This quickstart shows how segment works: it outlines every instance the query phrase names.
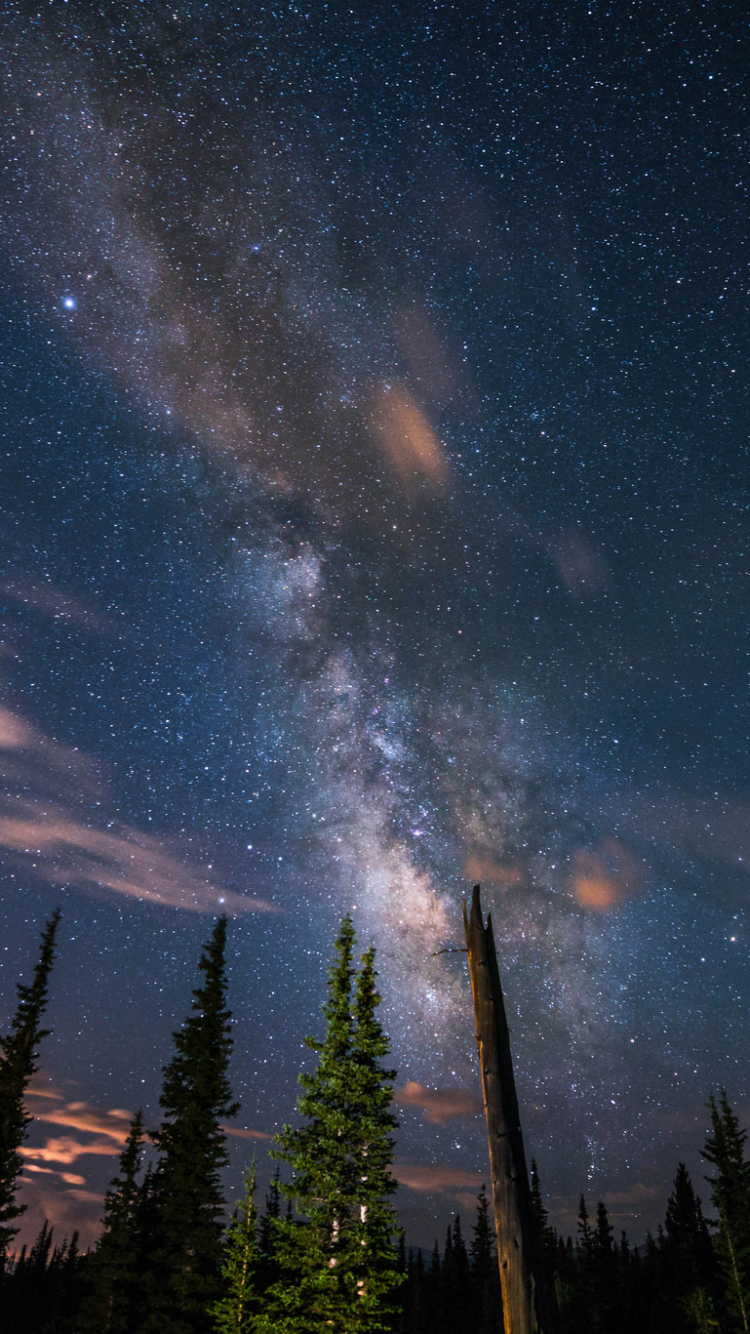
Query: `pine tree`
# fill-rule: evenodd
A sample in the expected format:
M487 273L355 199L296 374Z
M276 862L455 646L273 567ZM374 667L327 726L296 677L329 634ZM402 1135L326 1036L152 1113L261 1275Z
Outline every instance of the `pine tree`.
M352 1058L352 1122L357 1136L351 1152L356 1173L356 1188L353 1203L354 1224L351 1241L356 1274L357 1304L361 1330L385 1328L380 1322L394 1307L393 1296L406 1277L393 1244L401 1237L396 1212L389 1198L398 1186L390 1171L394 1148L393 1134L398 1124L392 1110L393 1088L396 1072L381 1065L389 1053L389 1042L376 1015L381 999L376 987L375 948L371 947L361 956L355 989Z
M613 1241L613 1231L605 1204L599 1200L597 1207L597 1222L592 1236L593 1250L593 1298L594 1302L593 1327L601 1334L612 1334L616 1326L619 1306L617 1253Z
M534 1242L537 1255L541 1263L542 1274L553 1306L555 1305L555 1274L558 1240L554 1228L550 1225L548 1212L543 1202L536 1161L532 1159L530 1167L531 1208L534 1233Z
M490 1217L488 1198L484 1184L479 1194L475 1222L473 1226L469 1253L471 1268L471 1287L472 1295L471 1308L474 1328L477 1334L501 1334L504 1328L499 1273L495 1245L494 1229Z
M258 1271L258 1285L261 1292L265 1291L279 1276L276 1258L276 1251L278 1236L278 1225L281 1215L281 1199L280 1168L277 1166L266 1196L264 1212L260 1219L258 1231L259 1264Z
M594 1280L595 1266L595 1248L594 1237L584 1196L581 1194L577 1224L578 1237L575 1254L575 1280L563 1323L565 1329L575 1330L576 1334L589 1334L595 1330L594 1310L595 1290Z
M679 1164L667 1205L661 1253L661 1285L665 1309L662 1322L667 1333L684 1329L686 1311L695 1307L696 1312L710 1310L716 1282L716 1263L707 1223L702 1211L701 1200L695 1194L689 1174L683 1162Z
M738 1119L728 1104L725 1091L721 1090L718 1103L712 1093L710 1097L711 1130L701 1155L716 1168L716 1176L706 1178L712 1186L712 1201L718 1213L718 1234L716 1245L725 1285L727 1307L736 1328L747 1334L750 1327L750 1166L745 1157L746 1131L740 1129Z
M387 1197L396 1189L389 1170L396 1122L391 1110L393 1072L381 1066L389 1045L375 1014L380 999L375 987L374 950L364 953L352 996L354 933L350 917L344 919L336 945L337 958L329 974L325 1039L307 1038L306 1045L319 1056L315 1071L300 1074L301 1093L297 1109L306 1122L296 1131L286 1125L278 1136L275 1156L292 1165L294 1177L284 1194L294 1197L304 1220L279 1223L277 1256L281 1275L265 1296L263 1327L279 1334L364 1334L387 1329L393 1293L401 1281L394 1244L397 1229L395 1212Z
M84 1303L81 1317L82 1327L100 1334L136 1334L140 1327L142 1298L141 1281L145 1250L142 1223L144 1192L138 1181L145 1135L142 1117L140 1110L132 1120L128 1136L119 1160L119 1175L113 1178L105 1195L104 1208L104 1228L90 1263L90 1292Z
M57 909L49 919L42 933L40 953L31 985L19 984L17 988L18 1003L8 1035L0 1040L0 1277L6 1265L8 1249L19 1229L11 1224L25 1212L26 1206L18 1204L16 1197L23 1166L20 1148L26 1138L31 1117L26 1114L24 1100L30 1082L37 1069L38 1045L50 1030L41 1029L42 1017L48 1003L48 981L54 957L56 935L61 913Z
M281 1198L280 1169L278 1165L270 1184L265 1201L265 1208L259 1224L259 1251L264 1260L272 1260L275 1252L275 1225L281 1215Z
M448 1227L442 1272L442 1297L440 1326L450 1334L462 1334L462 1331L470 1329L470 1275L469 1260L462 1233L460 1215L456 1215L452 1227Z
M204 979L193 992L192 1013L173 1037L175 1052L165 1069L160 1104L165 1114L160 1129L152 1135L159 1151L159 1162L150 1187L154 1240L147 1314L142 1334L169 1329L169 1334L202 1334L210 1329L209 1306L220 1297L223 1203L220 1174L228 1159L223 1121L237 1114L240 1105L233 1100L227 1072L232 1046L225 963L226 917L218 920L198 963Z
M256 1234L257 1214L254 1198L255 1192L255 1163L245 1175L245 1191L227 1231L222 1272L223 1295L213 1306L212 1312L216 1334L247 1334L257 1328L258 1293L257 1278L259 1251Z

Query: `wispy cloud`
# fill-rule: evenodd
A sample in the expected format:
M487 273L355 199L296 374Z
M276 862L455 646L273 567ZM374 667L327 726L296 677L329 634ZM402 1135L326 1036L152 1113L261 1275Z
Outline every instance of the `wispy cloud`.
M131 1114L123 1108L101 1109L79 1100L68 1100L57 1088L37 1082L28 1093L27 1106L33 1118L30 1139L20 1150L24 1165L20 1198L28 1211L20 1218L21 1232L18 1243L30 1242L45 1217L55 1226L59 1239L78 1228L81 1232L84 1245L93 1242L100 1229L103 1193L91 1186L90 1175L102 1183L114 1175L117 1160L127 1136ZM63 1128L69 1133L57 1134L57 1128Z
M421 1085L414 1081L408 1081L402 1088L395 1091L394 1100L397 1104L413 1106L423 1110L427 1121L434 1124L444 1124L451 1118L456 1117L475 1116L483 1111L482 1101L466 1090L458 1088L432 1089Z
M117 1108L102 1112L81 1101L69 1102L60 1101L59 1095L46 1093L39 1094L32 1089L28 1100L31 1113L37 1121L63 1126L90 1134L101 1135L113 1140L119 1145L124 1145L132 1115L129 1111ZM53 1105L49 1106L46 1100L52 1101Z
M441 1193L474 1187L478 1191L486 1180L487 1174L443 1165L423 1165L396 1163L393 1168L393 1174L400 1184L420 1192L429 1193Z
M0 592L5 598L57 621L68 622L97 633L107 633L113 628L107 618L49 582L29 577L21 577L0 582Z
M270 1133L255 1129L247 1128L233 1127L222 1125L221 1128L227 1135L233 1138L269 1141L273 1140L274 1136Z
M41 1171L41 1164L65 1167L85 1156L118 1156L127 1137L132 1114L127 1110L120 1108L102 1110L82 1101L68 1101L56 1089L32 1087L27 1098L29 1111L38 1130L43 1126L63 1127L74 1134L48 1136L40 1142L22 1145L20 1151L28 1171Z
M274 911L273 905L262 899L242 896L224 889L201 874L200 869L182 862L156 838L117 821L110 821L106 831L74 819L62 808L27 807L22 818L0 817L0 847L32 864L35 872L53 885L72 884L111 891L137 900L202 912L224 912L231 914Z
M228 891L166 841L115 818L108 794L94 763L76 749L59 745L10 709L0 706L0 778L4 794L0 798L0 852L6 860L54 885L72 884L80 888L111 893L142 901L199 912L225 912L231 915L275 911L273 905L263 898L247 896Z

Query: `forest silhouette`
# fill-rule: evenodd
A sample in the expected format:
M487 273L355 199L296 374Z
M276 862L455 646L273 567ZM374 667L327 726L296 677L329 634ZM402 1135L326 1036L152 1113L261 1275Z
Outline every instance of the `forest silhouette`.
M23 1147L31 1120L25 1101L38 1064L60 915L55 911L42 932L39 957L30 984L18 984L16 1012L0 1045L0 1329L9 1334L272 1334L515 1334L504 1323L494 1224L484 1185L467 1236L458 1214L448 1223L442 1248L437 1239L431 1255L407 1245L393 1202L394 1070L387 1068L388 1040L379 1021L374 948L357 956L354 928L348 915L340 924L323 1012L324 1036L306 1039L315 1065L300 1074L295 1123L283 1126L271 1151L278 1164L262 1208L256 1199L255 1163L247 1164L242 1198L230 1219L226 1214L221 1175L228 1161L224 1123L239 1110L228 1081L232 1041L226 970L227 918L218 919L201 953L190 1014L173 1036L173 1051L163 1070L160 1126L148 1130L136 1112L104 1202L101 1234L94 1248L82 1253L77 1235L57 1241L47 1219L32 1246L15 1247L22 1215ZM750 1305L750 1168L746 1134L722 1089L708 1098L711 1126L704 1148L712 1216L707 1218L684 1163L678 1165L663 1224L637 1248L623 1234L616 1238L603 1201L591 1216L582 1195L575 1236L562 1237L549 1222L535 1162L529 1171L535 1249L550 1295L549 1334L748 1334Z

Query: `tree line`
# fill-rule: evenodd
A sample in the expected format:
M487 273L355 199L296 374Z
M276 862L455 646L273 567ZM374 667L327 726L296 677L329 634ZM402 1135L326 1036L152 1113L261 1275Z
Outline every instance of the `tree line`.
M379 1021L374 948L356 957L355 934L348 915L341 925L329 974L323 1039L306 1039L316 1064L301 1074L296 1126L285 1125L274 1140L277 1168L262 1210L257 1206L254 1162L247 1169L243 1196L228 1223L220 1178L228 1160L224 1122L240 1110L230 1088L231 1014L227 1003L226 918L219 919L202 951L190 1014L173 1036L173 1052L163 1070L159 1127L146 1129L141 1111L133 1117L115 1176L105 1194L102 1233L94 1248L82 1254L76 1235L57 1244L47 1221L32 1246L15 1249L21 1215L22 1147L31 1122L24 1101L37 1066L59 919L56 911L45 926L32 983L19 985L16 1011L0 1046L0 1329L10 1334L310 1334L504 1334L494 1229L484 1186L467 1240L458 1215L430 1256L406 1245L392 1200L396 1187L391 1171L396 1123L392 1105L395 1071L387 1068L388 1042ZM714 1218L708 1219L683 1163L677 1170L663 1225L638 1248L616 1237L602 1201L592 1218L582 1196L575 1237L563 1238L550 1224L534 1163L531 1172L535 1243L551 1299L553 1334L750 1334L750 1175L745 1132L723 1091L709 1099L711 1127L703 1150Z

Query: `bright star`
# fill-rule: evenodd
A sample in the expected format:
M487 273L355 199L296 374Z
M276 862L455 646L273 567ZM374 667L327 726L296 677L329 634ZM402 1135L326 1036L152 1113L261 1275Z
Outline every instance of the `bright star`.
M72 311L77 308L77 302L76 298L70 295L62 297L62 304L65 309Z

